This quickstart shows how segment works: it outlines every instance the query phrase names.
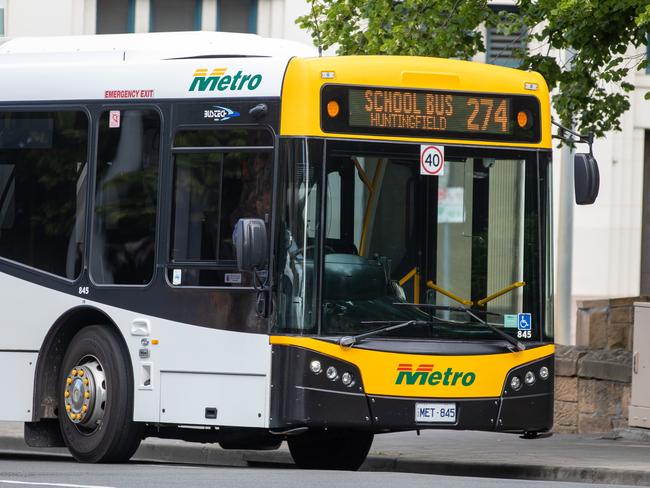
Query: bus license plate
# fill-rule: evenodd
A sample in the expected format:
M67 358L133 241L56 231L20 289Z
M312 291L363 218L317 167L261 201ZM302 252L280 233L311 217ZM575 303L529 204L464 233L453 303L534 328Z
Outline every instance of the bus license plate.
M456 420L456 403L416 403L415 408L415 421L425 423L425 422L436 423L454 423Z

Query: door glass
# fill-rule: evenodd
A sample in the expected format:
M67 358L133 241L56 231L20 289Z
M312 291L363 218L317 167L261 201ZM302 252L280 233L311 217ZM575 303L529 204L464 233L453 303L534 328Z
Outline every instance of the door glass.
M232 238L235 225L240 218L259 218L270 224L273 167L270 148L240 149L236 146L262 146L273 141L270 132L256 128L246 129L201 130L181 131L176 134L175 141L172 235L171 264L168 273L169 281L175 286L222 286L235 287L252 285L251 273L241 273L237 268L235 251Z
M277 197L278 224L276 230L276 247L277 291L276 300L277 320L273 327L276 331L295 334L316 333L318 323L317 304L318 263L321 255L319 242L322 188L320 177L322 173L320 160L323 153L322 141L317 140L308 142L298 139L284 140L280 148L280 167ZM332 201L340 199L342 195L336 178L332 178L332 187L328 199ZM332 214L330 229L336 228L337 215Z

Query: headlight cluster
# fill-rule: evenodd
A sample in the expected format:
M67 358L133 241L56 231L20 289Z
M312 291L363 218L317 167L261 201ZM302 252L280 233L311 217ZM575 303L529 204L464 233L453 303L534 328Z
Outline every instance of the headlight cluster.
M318 375L325 371L325 375L330 381L334 382L340 379L342 384L347 387L351 387L355 385L354 377L352 373L345 371L341 375L335 366L328 366L325 370L320 360L313 359L310 363L310 370L314 375Z
M536 374L531 370L527 370L524 376L523 383L520 377L515 375L511 379L510 383L510 387L515 391L519 391L522 387L524 383L528 386L532 386L536 383L537 379ZM539 369L538 376L543 380L547 380L549 377L549 370L547 366L543 366Z

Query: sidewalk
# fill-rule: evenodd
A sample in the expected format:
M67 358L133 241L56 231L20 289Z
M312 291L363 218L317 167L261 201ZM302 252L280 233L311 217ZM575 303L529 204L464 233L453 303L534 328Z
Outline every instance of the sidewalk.
M626 434L621 438L559 434L546 438L527 440L515 435L480 432L446 431L422 431L420 437L414 432L377 435L363 470L510 478L525 479L575 481L650 486L650 435L646 436L645 432ZM285 444L278 451L250 451L224 450L213 444L194 444L171 440L146 439L133 459L140 460L234 466L261 466L278 465L284 467L294 466ZM22 424L0 422L0 450L29 450L22 439ZM58 453L67 453L64 449L40 449L31 451Z

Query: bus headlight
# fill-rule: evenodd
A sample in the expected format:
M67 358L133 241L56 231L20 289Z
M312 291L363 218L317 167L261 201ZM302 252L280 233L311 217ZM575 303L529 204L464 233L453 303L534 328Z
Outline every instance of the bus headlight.
M516 391L517 391L522 387L522 383L520 378L517 376L513 376L511 379L510 384L511 388Z
M329 366L326 371L326 377L332 381L336 381L338 378L338 373L337 369L333 366Z
M531 371L527 371L525 375L524 380L527 386L531 386L535 383L536 379L535 374Z
M341 377L341 381L344 385L349 387L354 385L353 379L353 375L348 372L344 372Z
M544 366L542 366L539 371L539 375L543 380L547 380L549 376L549 371L548 367Z
M316 360L312 360L310 363L310 369L313 373L317 375L321 373L322 371L322 366L320 361Z

